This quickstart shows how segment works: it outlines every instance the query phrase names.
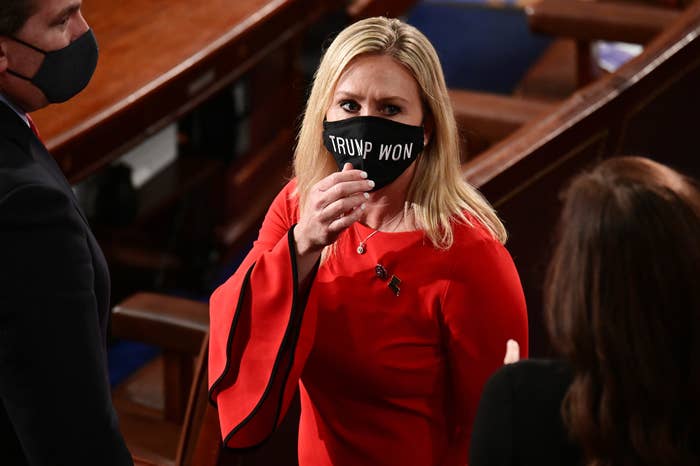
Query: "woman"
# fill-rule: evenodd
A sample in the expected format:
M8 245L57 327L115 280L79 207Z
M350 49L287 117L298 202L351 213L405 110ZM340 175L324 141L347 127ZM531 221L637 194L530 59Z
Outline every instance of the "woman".
M242 449L264 441L282 417L299 384L302 406L299 440L300 465L462 465L466 462L470 428L483 382L500 364L505 341L512 337L527 345L527 322L523 293L513 264L502 244L506 232L490 206L461 177L456 126L437 55L423 34L396 19L374 18L356 23L340 33L328 49L317 72L295 151L295 177L280 193L269 210L253 249L235 274L211 298L210 395L218 407L225 445Z
M503 368L486 385L475 424L470 465L690 465L700 464L700 371L700 287L696 286L700 270L700 193L693 182L667 167L642 157L618 157L603 162L597 168L576 178L568 190L560 224L560 237L551 263L546 288L546 317L551 340L565 361L523 361Z

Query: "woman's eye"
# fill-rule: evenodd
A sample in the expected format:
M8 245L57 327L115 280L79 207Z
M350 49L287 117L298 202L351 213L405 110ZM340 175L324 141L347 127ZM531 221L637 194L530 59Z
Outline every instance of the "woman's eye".
M359 106L356 102L347 100L340 103L340 107L349 112L354 112L358 110L359 110Z
M395 105L392 105L388 104L390 105L385 105L383 109L383 113L387 115L393 115L398 114L401 110L401 108Z

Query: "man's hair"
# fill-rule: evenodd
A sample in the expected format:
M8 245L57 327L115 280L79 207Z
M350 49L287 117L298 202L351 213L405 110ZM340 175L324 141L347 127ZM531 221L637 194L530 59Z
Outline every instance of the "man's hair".
M0 36L13 36L21 29L31 15L35 12L36 6L36 0L2 0L0 3Z

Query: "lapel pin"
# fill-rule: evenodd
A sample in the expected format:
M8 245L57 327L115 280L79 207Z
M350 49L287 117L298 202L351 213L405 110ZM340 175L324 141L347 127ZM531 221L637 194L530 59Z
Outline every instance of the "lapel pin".
M400 290L399 284L400 286L401 282L401 281L396 275L392 275L391 279L388 285L389 288L393 291L396 296L399 296Z

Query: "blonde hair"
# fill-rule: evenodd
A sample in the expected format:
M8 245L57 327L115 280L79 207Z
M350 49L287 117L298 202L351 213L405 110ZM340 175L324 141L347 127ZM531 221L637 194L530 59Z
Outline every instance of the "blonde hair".
M294 169L297 180L297 191L302 209L313 185L338 169L332 156L323 145L322 134L324 117L330 105L335 86L346 67L356 57L369 54L390 56L408 70L419 85L427 119L432 118L433 128L431 139L416 161L416 170L407 194L406 209L412 212L417 228L422 229L435 248L449 249L454 239L451 221L455 217L467 223L465 211L479 220L497 240L504 244L507 236L505 229L494 210L478 191L464 180L460 167L458 131L440 63L435 50L425 36L415 28L396 19L377 17L356 22L342 31L335 39L326 52L316 73L299 134L294 156Z

